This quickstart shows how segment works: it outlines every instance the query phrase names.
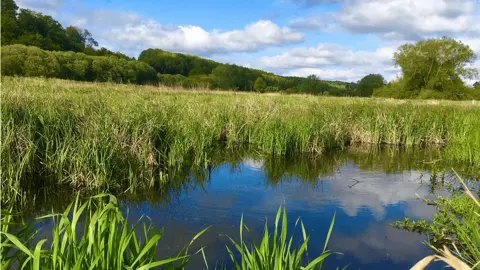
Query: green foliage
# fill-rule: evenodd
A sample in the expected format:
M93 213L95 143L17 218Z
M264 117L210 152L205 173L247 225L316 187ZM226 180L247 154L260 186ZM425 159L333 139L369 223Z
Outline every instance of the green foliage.
M267 86L265 80L261 77L257 77L257 79L255 81L254 85L254 89L257 91L263 91L266 87Z
M235 90L246 91L276 92L283 91L287 93L294 93L298 92L320 94L326 91L337 96L351 95L353 93L345 88L343 83L329 83L316 79L312 81L311 79L296 77L284 77L258 70L229 64L222 64L206 59L185 54L168 52L158 49L146 49L140 54L139 60L147 63L156 69L159 74L160 81L169 86L196 87L206 85L213 89ZM188 80L183 77L189 76ZM258 79L258 86L255 85ZM208 81L205 77L209 77ZM175 75L181 75L181 77Z
M16 16L18 8L17 4L12 0L2 0L1 3L1 40L2 44L11 44L16 38L19 34L18 24Z
M478 81L474 83L473 86L475 89L479 89L480 91L480 81L479 83Z
M480 261L480 224L479 207L476 202L464 194L455 194L452 198L444 197L438 197L435 201L429 203L436 205L437 210L431 222L425 220L413 221L407 218L400 222L395 222L395 226L406 230L416 232L427 235L429 242L433 247L440 248L447 246L450 250L454 250L457 256L458 256L470 265L474 265Z
M293 156L302 152L317 155L359 143L413 146L443 145L445 162L463 162L473 169L480 165L480 153L473 149L480 149L480 108L477 103L441 101L439 105L416 101L390 101L382 99L328 98L313 96L297 96L219 93L159 91L158 87L85 83L61 80L2 77L1 122L2 133L1 156L1 198L6 201L24 197L29 182L63 184L75 187L111 189L123 187L150 187L161 185L168 168L181 166L186 160L198 166L208 164L211 150L222 142L228 150L243 145L251 145L261 154Z
M394 55L394 61L402 70L405 82L405 86L406 90L413 93L422 89L428 89L445 92L446 91L457 94L461 94L461 92L464 88L464 84L461 78L473 78L477 73L477 69L467 66L475 61L476 57L474 52L466 45L453 39L445 37L439 39L431 39L419 41L415 44L403 44Z
M343 91L331 86L327 83L323 81L320 80L317 76L312 74L305 79L301 80L297 88L298 92L303 93L322 94L327 91L330 95L336 95L341 96L343 95Z
M225 64L227 65L218 65L212 72L212 79L213 87L227 90L229 89L245 91L252 91L254 82L259 75L262 75L258 71L235 65Z
M385 85L385 80L383 76L379 74L369 74L361 79L357 84L355 90L355 95L365 97L372 96L373 93L375 89L378 89Z
M143 51L142 51L138 59L152 66L158 73L174 75L179 74L185 76L193 76L197 75L210 74L212 70L219 64L214 61L184 54L167 52L159 49L148 49Z
M145 63L133 60L120 59L116 57L109 57L89 56L82 53L45 51L35 47L20 45L12 45L2 47L2 67L3 75L14 76L38 76L87 81L107 81L123 83L152 84L157 82L157 76L155 70Z
M40 240L33 246L31 240L35 234L27 227L22 228L14 233L10 231L9 224L12 220L10 212L2 217L1 265L4 270L16 265L20 269L52 269L147 269L159 267L166 269L182 269L188 262L190 258L189 249L194 240L203 234L206 230L202 231L195 236L190 244L179 251L175 257L157 261L157 245L163 234L163 229L157 232L152 224L143 223L143 235L136 233L140 220L132 226L124 216L118 206L117 200L113 195L101 194L88 199L82 205L77 197L76 201L68 206L63 213L44 216L38 220L51 220L53 224L51 238Z
M230 249L227 245L227 250L234 265L234 269L241 270L245 270L250 269L254 270L259 269L283 269L287 270L306 269L322 269L323 261L333 253L326 248L332 232L335 219L334 215L326 238L323 251L319 256L312 260L304 266L305 261L308 248L309 236L307 236L303 222L297 219L295 226L300 223L302 231L303 240L298 249L293 247L294 239L293 235L287 240L288 227L287 213L285 207L280 207L277 212L273 235L268 232L268 222L266 222L262 239L259 244L255 243L250 245L243 241L243 229L249 230L247 226L243 224L243 215L240 221L240 243L229 237L234 248ZM241 257L241 261L236 261L233 249L240 253ZM280 218L281 220L281 228L280 225Z

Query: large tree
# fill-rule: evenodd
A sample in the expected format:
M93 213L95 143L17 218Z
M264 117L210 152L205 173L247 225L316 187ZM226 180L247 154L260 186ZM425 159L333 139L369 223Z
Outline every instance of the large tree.
M417 91L423 89L429 89L439 91L455 91L464 87L463 78L471 78L475 77L477 70L469 66L476 60L476 55L468 46L451 38L444 37L439 39L431 39L419 41L415 44L403 44L394 55L394 63L400 67L404 77L406 90L411 91Z
M474 88L480 89L480 82L475 82L473 85Z
M359 80L355 89L355 95L358 96L366 97L368 96L372 96L374 90L379 88L385 85L385 80L383 76L379 74L369 74L361 79L360 82Z

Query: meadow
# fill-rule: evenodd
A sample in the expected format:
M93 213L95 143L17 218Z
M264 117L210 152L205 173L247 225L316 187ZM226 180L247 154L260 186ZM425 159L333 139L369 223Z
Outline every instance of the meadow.
M186 163L202 169L219 161L219 149L233 153L247 147L267 161L267 172L269 158L296 157L319 157L322 165L321 156L334 150L373 148L388 144L399 149L428 148L433 147L443 149L434 156L442 167L459 162L470 172L478 171L480 160L480 103L472 101L404 100L369 98L322 97L309 95L289 95L215 91L200 89L176 89L165 87L76 82L56 79L2 77L1 125L2 139L1 152L1 203L7 209L2 218L2 264L20 263L29 269L38 269L40 264L70 267L75 264L101 269L117 266L136 267L163 266L167 268L182 268L192 254L200 254L202 250L188 253L188 246L174 257L159 261L154 249L163 234L150 227L144 227L145 242L139 241L134 231L119 212L114 196L99 195L82 204L78 201L66 208L63 214L45 216L56 220L51 248L43 249L44 241L29 245L28 226L12 235L10 225L16 222L11 215L35 198L28 192L48 185L80 191L112 191L119 187L135 192L136 188L162 187L174 179L168 175L183 175L180 168ZM289 265L301 266L303 247L298 250L291 249L286 239L286 228L277 228L279 217L285 224L286 214L276 216L274 237L264 234L256 254L247 243L232 241L233 246L241 256L231 258L237 269L257 269L276 263L283 269ZM75 238L75 223L86 218L85 229L90 231L79 240ZM330 252L325 245L324 252L310 266L319 266ZM103 243L110 243L109 249L123 249L122 255L101 250ZM58 256L58 249L67 250L68 257ZM91 260L78 260L83 253L91 255ZM97 234L107 237L99 242L93 241ZM123 232L115 230L106 224L123 228ZM62 236L68 244L60 246ZM303 242L308 243L308 238L304 233ZM386 163L391 154L384 156ZM240 235L244 225L240 223Z
M430 101L359 98L322 97L307 95L287 95L175 89L153 86L123 85L104 83L89 83L50 79L4 77L2 84L2 104L1 113L2 133L1 160L2 178L2 203L28 200L24 195L26 187L50 184L68 185L80 189L109 189L120 185L137 186L161 185L167 178L168 173L190 159L198 166L205 166L209 163L211 150L219 146L233 149L247 145L264 154L292 156L302 153L314 156L335 149L344 149L352 144L394 145L404 147L440 146L444 149L443 161L460 161L476 167L480 161L480 103L473 101Z

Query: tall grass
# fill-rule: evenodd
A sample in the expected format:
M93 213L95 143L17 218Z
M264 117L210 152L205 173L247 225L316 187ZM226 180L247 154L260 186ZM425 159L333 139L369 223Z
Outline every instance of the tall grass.
M182 269L188 262L190 257L189 248L193 241L203 234L205 230L201 231L193 238L191 243L183 249L174 257L158 261L156 247L163 234L163 229L157 232L152 225L143 224L143 235L137 234L136 229L140 222L132 226L121 214L115 196L100 194L80 204L78 199L67 208L64 213L47 215L39 218L40 220L49 219L53 222L51 239L43 239L34 244L32 240L35 235L28 226L20 229L11 226L12 216L7 213L2 220L1 263L2 269L16 268L21 269L134 269L148 269L162 266L163 269Z
M308 249L309 236L307 236L303 222L300 221L302 231L303 241L299 248L294 248L293 243L294 239L293 235L287 240L288 229L286 208L280 207L277 213L273 232L273 236L269 234L268 225L266 221L263 235L261 239L260 243L247 244L243 239L243 230L248 228L243 222L243 215L240 222L240 243L229 237L230 241L241 256L240 262L236 259L233 251L227 246L227 250L234 265L234 269L242 270L251 269L255 270L260 269L276 269L280 270L311 269L322 269L322 265L326 258L332 254L331 250L327 250L327 245L329 241L334 224L335 214L333 218L327 235L322 253L317 257L310 261L304 266ZM295 227L299 223L299 219L297 219ZM278 225L281 218L281 227Z
M173 257L158 261L157 246L164 230L156 231L153 225L144 223L129 224L119 209L116 197L106 194L99 194L80 204L79 197L60 214L52 214L37 218L41 221L49 220L53 223L50 238L38 240L37 232L32 230L33 223L23 227L13 223L15 218L11 213L11 208L2 215L0 251L1 269L133 269L144 270L153 268L158 269L183 269L194 255L202 253L206 269L209 268L203 247L193 254L189 253L193 242L209 228L204 229L192 238L191 242ZM243 231L249 229L243 222L243 215L240 222L240 243L229 238L236 251L226 246L235 269L249 270L270 269L321 269L324 261L332 252L326 248L334 226L335 216L333 218L328 231L322 253L309 262L307 256L309 237L302 221L298 218L294 226L301 225L303 239L298 248L293 234L288 238L286 209L280 206L276 215L273 236L269 232L267 221L260 243L247 244L243 239ZM142 233L138 234L137 227L143 228ZM241 258L239 262L236 258L238 253Z
M386 144L409 146L439 145L445 147L446 160L467 162L473 166L480 164L480 128L480 104L465 102L399 101L382 99L332 98L298 95L287 96L197 91L193 92L161 90L155 87L73 82L60 80L4 77L2 82L1 119L2 138L1 153L2 204L14 200L27 200L25 193L26 187L40 187L49 184L64 184L79 188L107 190L124 185L149 187L165 183L167 174L192 157L197 165L203 166L210 163L210 150L220 144L231 149L247 144L263 153L279 155L295 155L301 153L318 155L332 149L342 149L353 143Z

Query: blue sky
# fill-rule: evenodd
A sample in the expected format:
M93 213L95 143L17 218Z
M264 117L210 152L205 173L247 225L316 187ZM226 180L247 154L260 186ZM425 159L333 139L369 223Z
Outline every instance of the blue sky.
M135 1L117 0L17 0L17 5L51 15L65 26L73 25L90 30L101 46L137 57L142 50L149 48L157 48L207 57L218 61L262 69L282 75L306 76L313 74L329 80L355 81L370 73L379 73L392 81L399 73L399 69L394 66L391 59L398 46L404 43L417 41L421 39L446 35L457 39L467 44L480 56L480 2L476 0L265 0L223 1L215 0L205 1L183 0L176 1L156 0ZM480 68L480 61L473 64Z

